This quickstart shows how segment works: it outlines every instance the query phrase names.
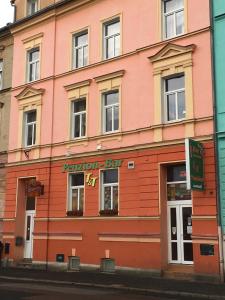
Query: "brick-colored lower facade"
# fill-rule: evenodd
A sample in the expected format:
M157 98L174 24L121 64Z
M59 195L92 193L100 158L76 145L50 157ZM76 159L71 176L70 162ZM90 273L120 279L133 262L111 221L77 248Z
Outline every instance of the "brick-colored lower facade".
M34 177L44 185L44 195L36 198L36 202L34 222L32 259L33 263L55 263L57 254L64 254L64 262L68 263L68 257L72 255L80 256L81 264L94 265L99 265L102 258L107 256L113 258L117 267L139 268L160 271L168 269L170 265L168 257L168 210L166 168L170 165L185 163L184 145L178 145L108 154L104 154L81 158L69 158L65 160L9 167L7 174L7 188L4 221L4 243L10 243L9 253L4 256L16 262L24 259L24 244L15 246L15 237L24 237L25 227L25 182L27 178ZM198 274L205 274L218 276L219 272L218 236L217 232L215 170L213 142L205 142L204 146L205 150L205 178L206 188L204 192L192 192L192 222L188 224L191 231L191 242L193 246L193 273ZM118 186L119 194L118 215L99 215L100 205L100 174L102 167L84 171L85 175L91 172L93 177L97 178L95 186L85 184L85 189L83 216L67 216L68 180L69 172L63 170L63 164L73 165L78 164L99 162L98 166L103 166L105 161L111 159L120 161ZM201 249L205 246L212 246L213 252L209 255L205 255ZM134 162L133 168L128 168L128 162Z

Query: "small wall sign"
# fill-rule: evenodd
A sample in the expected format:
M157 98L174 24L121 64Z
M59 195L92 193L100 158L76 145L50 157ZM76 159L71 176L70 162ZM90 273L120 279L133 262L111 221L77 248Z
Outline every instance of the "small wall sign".
M80 171L93 170L98 169L117 168L122 166L122 160L117 160L109 159L102 163L98 162L85 163L77 164L64 164L63 167L63 172L71 172Z
M97 179L97 177L93 177L93 174L92 173L88 173L86 176L86 181L87 185L94 187L95 187Z

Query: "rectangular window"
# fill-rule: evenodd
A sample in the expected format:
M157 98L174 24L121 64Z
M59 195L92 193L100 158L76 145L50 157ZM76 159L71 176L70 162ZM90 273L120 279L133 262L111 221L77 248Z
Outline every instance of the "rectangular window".
M118 18L115 19L109 22L103 24L103 41L104 59L107 59L115 57L119 55L120 55L120 19Z
M119 130L119 92L117 91L113 91L108 93L103 94L103 129L104 133L114 132L115 131Z
M27 15L31 15L38 11L38 0L28 0L27 3Z
M3 60L0 60L0 90L3 89Z
M165 91L164 95L165 103L165 118L167 122L173 121L177 121L185 118L185 113L186 115L185 108L185 78L183 74L179 76L166 79L165 80Z
M163 0L163 10L164 18L163 16L164 22L164 37L167 38L171 38L184 33L184 0Z
M167 200L170 201L187 200L191 200L191 191L187 190L186 181L186 168L184 164L173 165L168 167L167 168Z
M83 98L72 102L72 138L80 138L86 136L86 100L87 99Z
M27 81L30 82L34 81L39 79L40 60L39 55L40 57L40 52L39 48L35 48L29 51L28 50L27 57Z
M113 211L118 214L118 169L108 169L110 170L105 170L101 172L101 211L105 211L105 212L109 211Z
M69 186L69 197L68 210L72 212L83 212L84 196L84 174L82 173L79 173L75 174L70 174L69 177L70 175L69 181L70 179Z
M74 35L73 36L73 68L78 68L86 66L88 63L88 32L87 30Z
M25 139L25 147L27 147L35 145L36 139L36 110L32 111L30 111L25 113L25 131L24 129L25 135L24 133Z

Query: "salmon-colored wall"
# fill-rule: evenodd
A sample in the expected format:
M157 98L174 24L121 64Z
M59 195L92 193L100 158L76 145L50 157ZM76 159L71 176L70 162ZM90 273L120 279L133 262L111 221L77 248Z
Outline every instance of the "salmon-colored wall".
M92 79L89 89L87 129L88 138L99 136L99 120L101 116L99 109L100 97L97 84L93 78L123 69L125 73L122 79L121 98L121 128L122 132L149 127L154 124L154 100L155 94L153 82L153 70L152 65L148 58L160 50L168 41L161 42L158 31L157 1L141 0L143 1L116 0L112 2L108 0L103 0L92 4L48 20L20 31L14 34L14 40L17 50L14 55L13 70L13 85L15 89L12 94L11 116L9 150L18 148L18 101L15 97L24 89L25 63L25 51L23 40L43 32L41 51L41 79L47 80L39 82L34 82L30 85L36 88L44 88L41 123L41 145L47 146L40 149L40 157L44 158L50 155L48 144L64 142L68 140L69 115L67 93L63 86L85 80ZM213 116L212 103L211 70L210 33L207 29L209 22L209 10L207 1L200 1L188 0L188 33L195 32L195 34L181 36L170 42L185 46L191 44L196 44L196 49L193 54L193 87L194 119ZM129 54L110 61L101 62L100 52L101 20L121 13L122 33L122 48L123 54ZM89 25L89 67L67 73L71 68L71 32L81 29ZM134 132L124 136L119 140L105 141L104 146L109 149L153 142L153 130L149 130L140 134ZM175 136L182 139L185 135L184 126L179 124L164 129L163 140L172 140ZM213 134L212 120L195 124L195 136ZM96 150L98 140L88 141L86 145L71 146L71 150L80 153ZM67 149L65 145L55 145L52 151L53 156L65 155ZM9 153L9 162L14 162L18 160L16 153ZM192 12L201 10L201 16L197 18ZM148 47L140 51L136 50L144 47ZM53 81L52 75L57 76ZM200 32L196 32L203 29L207 30Z
M159 181L161 185L165 183L165 177L160 171L159 164L164 166L175 161L185 161L184 145L166 147L105 155L83 159L70 159L51 163L51 179L49 183L49 164L45 163L8 168L6 209L4 218L14 218L16 206L16 177L36 176L45 186L45 194L37 198L36 205L36 215L34 236L39 236L48 232L49 236L54 235L72 235L77 234L82 237L82 241L51 240L47 242L43 239L34 239L34 261L46 261L46 254L49 261L55 261L57 253L64 253L66 258L72 254L72 248L76 249L76 254L81 257L81 263L99 264L100 260L105 254L105 250L110 250L110 256L116 260L116 265L120 266L145 268L158 270L166 268L167 249L166 222L165 194L160 196L159 191ZM115 217L99 217L99 177L95 187L85 186L85 200L84 217L72 218L66 216L67 196L67 173L62 173L62 167L64 163L72 164L97 161L102 162L109 158L124 160L119 170L119 215L122 219ZM211 239L217 241L216 203L214 155L213 142L204 143L205 153L205 174L206 190L202 192L193 192L193 240L200 239ZM194 244L194 266L196 273L218 273L218 248L215 244L215 255L209 258L207 265L211 268L206 270L205 262L208 258L200 255L199 241ZM145 243L129 242L113 242L99 241L99 235L114 234L125 237L146 235L153 238L152 242ZM15 230L13 220L4 223L4 232L13 234ZM127 165L128 161L135 161L135 168L128 170ZM92 174L99 176L99 171L95 170ZM205 216L210 216L210 220L200 218ZM154 241L154 238L161 239L161 243ZM13 257L13 247L9 257ZM49 223L45 218L50 217ZM91 248L92 252L86 251ZM164 191L162 186L161 193Z

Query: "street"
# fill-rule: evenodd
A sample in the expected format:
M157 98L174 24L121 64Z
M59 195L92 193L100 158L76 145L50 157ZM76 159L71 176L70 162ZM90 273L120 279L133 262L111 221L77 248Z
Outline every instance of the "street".
M68 300L76 299L77 300L101 300L105 299L110 300L165 300L168 298L154 297L147 295L141 295L115 290L106 289L86 288L80 288L73 286L59 285L41 284L21 282L20 283L11 281L3 280L0 284L0 299L3 300L60 300L65 298ZM168 299L175 300L175 298L170 298ZM176 300L178 299L176 296Z

